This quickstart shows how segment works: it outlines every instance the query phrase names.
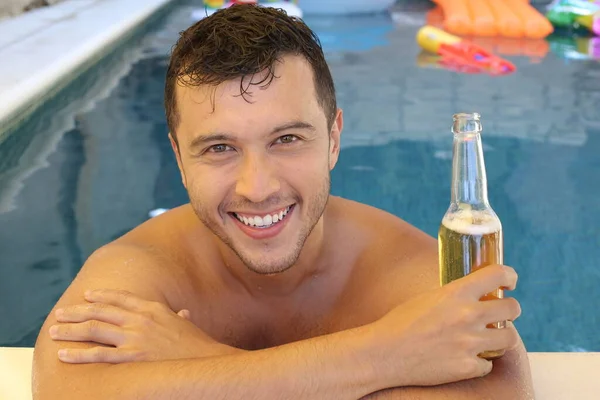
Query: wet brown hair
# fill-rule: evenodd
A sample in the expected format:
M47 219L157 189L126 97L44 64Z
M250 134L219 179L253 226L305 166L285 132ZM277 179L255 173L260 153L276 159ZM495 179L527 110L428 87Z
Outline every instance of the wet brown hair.
M179 120L175 91L177 83L190 87L197 87L204 85L216 86L226 81L241 78L240 87L240 94L246 101L250 101L251 94L249 90L251 85L268 86L276 77L274 73L274 64L286 55L295 55L304 57L312 68L318 104L323 108L330 129L334 121L337 109L334 83L319 40L316 34L300 19L288 16L284 11L272 8L252 5L236 5L220 10L196 23L182 33L172 52L166 78L164 102L168 126L175 139ZM252 79L244 79L264 71L268 73L260 82L252 82Z

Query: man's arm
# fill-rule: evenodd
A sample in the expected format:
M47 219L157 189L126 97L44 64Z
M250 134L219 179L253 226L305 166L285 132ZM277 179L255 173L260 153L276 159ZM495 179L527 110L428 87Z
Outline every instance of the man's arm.
M492 371L488 376L431 387L409 387L389 389L377 392L363 398L365 400L453 400L457 399L464 400L531 400L535 398L529 362L526 350L522 342L514 349L509 351L501 358L493 362L494 366Z
M493 362L492 372L484 377L480 377L431 387L407 387L388 389L367 396L364 400L393 400L397 399L406 400L452 400L456 399L465 400L509 399L514 400L530 400L535 398L529 362L526 349L521 339L517 334L518 345L509 351L501 358ZM412 243L413 248L417 249L416 256L407 263L408 267L400 270L401 278L414 283L403 290L402 295L409 299L422 293L439 287L439 277L438 244L436 240L410 227L410 238L416 241ZM389 238L385 248L391 253L386 258L393 259L398 247L397 243L406 243L407 239L398 235L399 229L395 228L382 237ZM509 321L508 325L515 327Z
M481 296L497 287L515 288L516 273L504 267L488 267L439 289L425 293L398 307L376 322L357 328L264 350L181 360L111 364L66 365L57 359L58 344L51 341L46 329L56 321L52 312L39 336L34 359L33 390L35 400L62 398L66 392L72 397L89 399L172 398L246 399L261 398L312 399L330 398L354 400L385 388L415 385L433 385L481 376L490 371L491 364L472 355L489 348L513 348L516 332L511 328L491 334L475 334L478 327L495 320L517 319L521 309L509 299L486 302L477 301ZM80 293L101 287L124 289L153 301L167 303L159 287L169 288L168 274L157 272L155 261L144 253L118 252L109 256L92 258L59 302L60 307L84 302ZM90 348L93 344L68 342L68 347L81 346Z
M322 398L356 399L387 386L377 385L366 346L374 342L368 334L368 328L361 328L265 350L194 359L116 364L97 363L91 364L66 364L57 359L60 348L91 348L100 346L96 343L52 341L48 329L57 323L54 310L85 302L83 295L86 290L106 288L125 290L145 299L169 305L163 293L177 283L169 281L168 271L161 270L161 257L131 246L109 245L91 257L49 315L39 335L34 354L32 391L35 400L58 399L68 397L90 400L146 398L159 399L255 399L274 398L299 399Z
M130 363L111 365L68 365L60 375L61 383L43 380L34 392L34 399L39 400L64 398L67 392L69 397L89 400L170 399L225 399L229 400L276 399L327 399L354 400L379 389L377 377L372 373L367 341L362 341L363 333L360 328L265 350L246 352L230 355L196 359Z

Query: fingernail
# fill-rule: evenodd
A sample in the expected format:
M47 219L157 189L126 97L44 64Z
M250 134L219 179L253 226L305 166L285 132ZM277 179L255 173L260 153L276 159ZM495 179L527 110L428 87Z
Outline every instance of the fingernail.
M56 337L56 336L58 332L58 326L54 326L56 325L50 327L52 328L49 329L49 333L52 338Z
M58 351L58 355L59 359L63 360L63 361L67 359L68 357L68 353L66 349L62 349Z
M62 309L57 309L55 312L55 316L58 318L62 317L64 313L64 310Z

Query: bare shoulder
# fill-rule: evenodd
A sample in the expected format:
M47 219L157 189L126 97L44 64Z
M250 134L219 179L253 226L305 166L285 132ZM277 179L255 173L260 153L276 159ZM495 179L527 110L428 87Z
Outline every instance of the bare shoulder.
M357 274L361 276L361 270L368 271L369 277L361 277L365 282L370 282L374 285L382 285L388 288L392 288L390 296L395 298L389 300L396 304L418 294L439 286L438 255L438 249L437 240L409 223L394 215L385 211L368 205L337 197L332 197L330 213L332 219L337 221L335 225L341 226L339 236L344 237L344 241L348 243L355 241L355 247L361 248Z
M58 301L48 317L46 324L55 323L54 310L72 305L85 303L84 294L85 290L103 289L124 290L135 294L147 300L161 302L167 304L167 294L172 283L166 268L168 261L167 256L149 242L138 241L123 237L96 250L86 261L74 279Z
M355 229L360 229L371 240L375 242L382 248L410 257L425 253L430 255L433 251L437 257L437 240L399 217L383 210L365 204L350 200L332 196L330 214L337 220L345 220L347 224L352 224Z
M168 262L168 256L157 247L149 243L117 240L98 249L89 257L63 296L67 295L76 288L94 289L99 288L134 291L142 297L154 300L165 300L164 280L167 274L166 269Z
M71 367L60 362L57 357L57 351L65 345L51 339L48 332L49 328L56 323L55 309L85 303L84 294L85 290L104 289L124 290L147 300L159 302L169 306L180 292L177 263L174 263L170 256L170 252L164 249L170 244L165 235L173 234L174 230L168 229L177 217L178 211L174 211L172 216L166 216L160 221L148 221L124 236L96 250L87 260L73 281L50 312L39 334L34 350L34 374L40 383L60 379L67 379L66 371ZM89 348L95 346L91 343L79 342L69 342L69 347Z
M190 235L198 225L198 221L189 204L176 208L143 223L126 234L94 252L88 259L72 285L84 284L90 286L133 291L142 298L164 302L168 305L181 302L180 296L188 279L186 267L189 256L186 244Z

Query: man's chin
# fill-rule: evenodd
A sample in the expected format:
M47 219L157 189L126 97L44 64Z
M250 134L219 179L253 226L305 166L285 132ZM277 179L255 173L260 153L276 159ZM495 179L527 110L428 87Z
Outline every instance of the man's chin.
M252 258L252 255L241 252L236 252L238 256L245 266L251 271L261 275L274 275L283 273L293 267L297 260L299 255L294 252L280 255L271 254L266 258L264 253L262 254L254 254L257 256Z
M251 271L261 275L273 275L283 273L292 267L298 260L300 253L300 249L290 249L289 240L286 244L273 244L267 247L253 243L249 246L230 246L245 266Z
M255 262L251 262L247 260L242 260L248 269L253 272L258 274L267 276L272 275L277 275L282 273L290 269L293 265L293 263L278 263L280 262L273 263Z

